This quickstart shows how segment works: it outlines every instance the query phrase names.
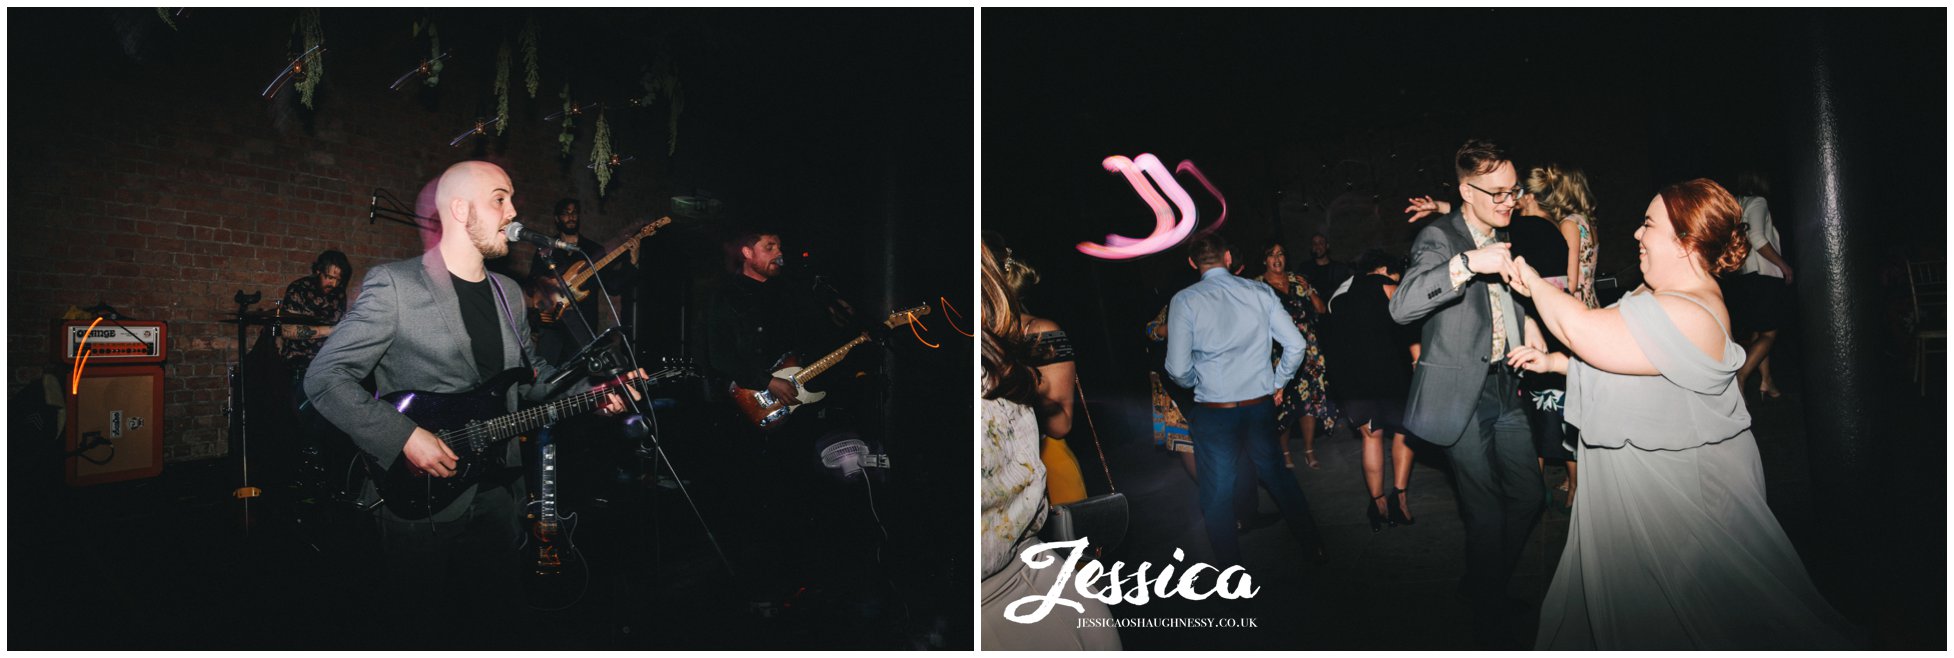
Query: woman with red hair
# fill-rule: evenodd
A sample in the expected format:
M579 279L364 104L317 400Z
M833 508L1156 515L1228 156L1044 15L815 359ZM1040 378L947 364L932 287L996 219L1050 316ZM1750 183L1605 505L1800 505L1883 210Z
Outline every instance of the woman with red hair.
M1645 284L1611 307L1592 309L1543 279L1520 258L1506 274L1515 292L1533 297L1543 323L1573 354L1547 353L1523 346L1510 352L1509 363L1533 372L1555 372L1567 375L1566 421L1580 428L1579 458L1585 494L1575 499L1567 544L1543 604L1536 647L1544 649L1673 649L1850 648L1852 629L1820 595L1766 501L1763 471L1736 375L1746 355L1731 339L1728 313L1716 278L1739 268L1748 250L1737 199L1711 180L1698 179L1665 187L1649 206L1636 238Z

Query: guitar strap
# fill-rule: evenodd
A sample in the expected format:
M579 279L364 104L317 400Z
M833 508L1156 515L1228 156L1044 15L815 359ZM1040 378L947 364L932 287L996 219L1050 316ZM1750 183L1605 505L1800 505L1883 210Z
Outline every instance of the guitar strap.
M527 357L528 347L525 343L527 334L516 321L512 314L511 307L507 295L492 273L489 279L496 294L499 307L509 328L516 339L519 357L524 368L536 370Z

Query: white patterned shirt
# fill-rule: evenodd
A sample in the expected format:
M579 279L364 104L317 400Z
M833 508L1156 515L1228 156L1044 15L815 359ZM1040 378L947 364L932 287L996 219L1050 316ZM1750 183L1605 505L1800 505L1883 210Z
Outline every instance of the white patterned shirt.
M1013 557L1011 551L1020 539L1034 533L1042 525L1046 491L1046 472L1040 456L1041 436L1035 412L1030 407L1003 399L984 399L981 414L984 433L981 446L981 542L984 577L1003 571Z

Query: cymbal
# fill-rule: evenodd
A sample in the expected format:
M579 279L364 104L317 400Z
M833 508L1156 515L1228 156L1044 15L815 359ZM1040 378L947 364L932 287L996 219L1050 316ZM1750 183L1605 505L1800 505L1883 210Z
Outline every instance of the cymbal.
M237 317L226 318L218 321L225 323L255 325L285 324L304 325L326 325L333 324L322 319L307 315L294 313L286 313L280 314L274 310L252 310L246 312L241 319Z

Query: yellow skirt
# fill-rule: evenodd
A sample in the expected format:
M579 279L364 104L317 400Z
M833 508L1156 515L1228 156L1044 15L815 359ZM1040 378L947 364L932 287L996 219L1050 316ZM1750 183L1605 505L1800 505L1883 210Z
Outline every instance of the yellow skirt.
M1087 497L1079 464L1063 438L1044 437L1041 452L1041 460L1046 467L1049 503L1055 505L1061 505L1082 500Z

